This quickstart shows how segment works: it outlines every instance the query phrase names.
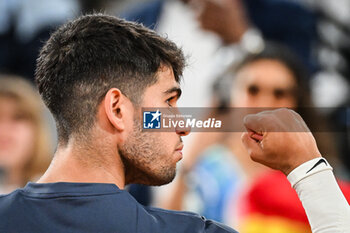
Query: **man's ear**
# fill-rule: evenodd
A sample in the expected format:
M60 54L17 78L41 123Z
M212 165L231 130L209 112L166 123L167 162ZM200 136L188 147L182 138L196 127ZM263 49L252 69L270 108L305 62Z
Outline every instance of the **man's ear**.
M111 88L107 93L105 96L104 106L105 112L110 123L119 131L123 131L125 128L125 124L126 104L126 99L125 97L119 89L115 88Z

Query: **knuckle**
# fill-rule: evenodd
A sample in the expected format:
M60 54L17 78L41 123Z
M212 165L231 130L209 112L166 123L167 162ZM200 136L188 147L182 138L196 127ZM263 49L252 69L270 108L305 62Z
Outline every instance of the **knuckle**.
M280 108L276 110L276 114L282 116L286 116L291 114L290 110L291 111L292 110L285 108Z
M251 126L253 122L255 122L256 117L255 114L250 114L246 115L243 119L243 123L244 125L249 127L250 126Z

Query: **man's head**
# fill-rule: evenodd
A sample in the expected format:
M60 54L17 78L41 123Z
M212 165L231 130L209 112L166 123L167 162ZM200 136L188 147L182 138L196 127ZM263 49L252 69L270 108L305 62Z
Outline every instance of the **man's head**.
M53 34L42 49L37 62L36 79L40 94L57 121L60 142L66 142L70 135L86 132L94 122L97 106L110 88L116 87L136 105L140 103L144 89L157 81L157 72L161 65L166 65L173 69L176 80L178 83L185 63L181 50L177 48L175 44L159 36L154 32L140 25L109 16L101 15L86 15L64 25Z
M103 132L107 132L115 138L111 142L116 144L116 149L129 172L134 171L127 178L131 182L158 184L169 182L170 174L166 180L160 167L168 170L173 168L175 164L169 164L169 153L173 153L180 144L180 133L172 134L174 148L169 148L164 138L165 134L145 134L141 132L140 114L134 114L133 110L143 107L167 107L169 97L175 103L179 93L178 85L184 65L184 57L181 51L175 44L140 25L122 20L115 17L102 15L88 15L79 18L60 27L50 38L41 51L37 62L36 81L42 98L54 116L58 130L60 145L67 144L70 139L81 140L88 139L98 123ZM147 178L139 179L140 174ZM160 160L159 165L154 159Z

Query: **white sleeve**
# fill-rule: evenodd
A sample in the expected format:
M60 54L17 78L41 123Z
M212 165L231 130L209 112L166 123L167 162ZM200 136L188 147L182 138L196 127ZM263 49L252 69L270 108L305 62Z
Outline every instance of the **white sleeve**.
M287 177L290 182L297 193L305 210L313 233L350 233L350 208L336 181L332 171L332 168L324 158L317 158L304 163L292 171Z

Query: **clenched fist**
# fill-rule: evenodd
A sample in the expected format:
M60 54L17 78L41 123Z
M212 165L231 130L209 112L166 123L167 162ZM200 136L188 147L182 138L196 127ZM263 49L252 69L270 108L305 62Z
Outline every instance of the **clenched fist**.
M287 175L295 168L307 161L321 156L316 144L316 142L312 134L303 120L295 111L283 108L271 111L266 111L255 114L247 115L244 119L244 124L247 130L248 131L242 134L242 140L252 160L281 171Z

